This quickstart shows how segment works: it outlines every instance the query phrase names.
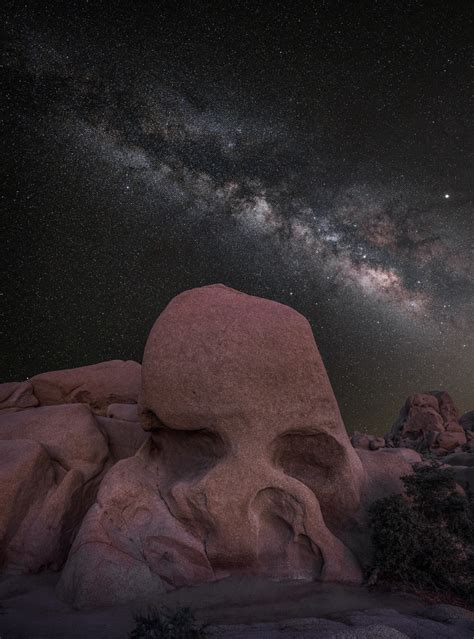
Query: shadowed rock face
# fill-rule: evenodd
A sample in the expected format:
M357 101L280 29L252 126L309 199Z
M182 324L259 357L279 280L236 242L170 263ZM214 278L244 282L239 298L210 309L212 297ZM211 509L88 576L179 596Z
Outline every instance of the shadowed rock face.
M234 573L262 574L275 578L298 578L356 582L362 578L358 563L338 535L359 507L364 474L362 465L347 437L333 393L307 319L289 307L217 285L188 291L176 297L161 314L151 331L144 353L140 410L143 425L152 435L135 457L121 461L108 473L75 541L58 588L62 597L80 606L131 600L171 587L221 578Z
M33 392L33 387L31 383L27 381L23 382L13 382L2 384L0 384L0 415L9 412L14 412L38 406L39 402Z
M97 488L109 463L109 454L106 440L88 407L80 404L34 408L0 415L0 566L11 572L36 572L45 568L58 569L64 563L75 532L85 514L94 501Z

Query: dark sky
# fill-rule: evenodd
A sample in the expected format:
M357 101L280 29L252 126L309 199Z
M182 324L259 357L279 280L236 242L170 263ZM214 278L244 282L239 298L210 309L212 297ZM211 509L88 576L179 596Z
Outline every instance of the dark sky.
M118 358L141 359L146 337L156 317L173 296L185 289L218 282L293 306L309 318L348 428L385 432L408 394L436 389L448 389L462 411L474 408L474 237L470 84L472 16L467 2L235 1L126 2L30 1L5 3L2 117L2 216L8 226L2 234L2 255L8 271L2 280L3 321L2 381L19 380L39 372Z

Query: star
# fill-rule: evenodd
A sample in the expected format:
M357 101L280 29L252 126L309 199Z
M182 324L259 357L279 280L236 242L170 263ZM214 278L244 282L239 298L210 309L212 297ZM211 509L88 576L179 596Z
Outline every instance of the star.
M450 197L450 195L451 194L448 193L444 194L444 198L447 199L451 198Z

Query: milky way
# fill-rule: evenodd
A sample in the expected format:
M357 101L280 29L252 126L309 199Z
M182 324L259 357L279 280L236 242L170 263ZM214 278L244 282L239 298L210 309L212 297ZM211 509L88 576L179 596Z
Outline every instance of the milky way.
M24 357L17 350L5 375L12 378L60 365L79 365L108 357L139 357L151 320L180 289L217 281L287 303L304 313L311 320L348 428L385 429L408 393L446 387L464 410L474 407L473 375L474 275L472 199L464 163L463 112L458 112L441 91L432 104L444 103L445 119L431 105L397 110L396 98L363 85L362 95L387 109L381 119L350 132L342 117L355 92L353 75L334 88L327 77L329 53L314 53L314 73L328 84L325 92L307 106L312 89L304 90L305 56L294 95L289 79L274 78L279 94L274 98L270 66L264 61L265 85L257 74L239 86L239 74L210 72L199 48L195 67L169 52L169 44L156 51L148 33L142 35L149 48L140 56L140 32L121 33L115 16L111 35L102 42L91 16L85 13L75 36L60 22L45 21L31 12L13 16L7 26L8 45L2 60L10 88L5 113L22 148L10 210L17 210L12 227L32 239L23 251L11 240L18 266L39 263L24 283L26 293L15 312L32 317L21 325L37 342L48 338L48 317L59 334L57 350L29 345L32 355ZM88 302L90 286L98 286L103 297L111 294L117 307L113 320L97 300ZM445 46L440 74L459 73L458 51ZM68 295L47 264L58 262L72 285ZM391 56L402 70L405 58L395 49L380 54L386 68ZM436 158L416 152L417 137L424 140ZM333 114L329 106L334 94L343 106ZM408 121L421 115L423 124L397 122L404 112ZM443 150L426 133L450 141ZM89 314L101 314L104 324L88 319ZM176 48L184 42L180 34L174 40ZM141 320L136 313L137 303L143 308ZM266 46L276 55L273 39Z
M459 230L446 225L446 217L452 210L442 193L423 194L408 185L398 192L382 186L351 185L333 195L326 195L323 188L306 194L286 176L275 185L261 178L257 166L252 167L248 156L265 155L268 144L288 146L291 142L253 122L241 121L224 113L195 110L180 96L158 89L152 97L146 93L138 98L142 118L117 116L96 126L73 115L65 124L66 130L73 135L75 153L79 150L86 158L96 155L110 164L113 170L124 175L124 190L146 191L146 199L179 206L183 216L205 217L211 225L220 215L230 216L238 222L240 232L259 235L263 240L276 243L282 252L281 260L303 263L310 277L323 274L339 287L353 287L369 301L376 300L388 305L389 311L401 315L411 322L437 325L441 317L454 331L466 323L472 329L474 321L469 305L474 295L472 245L459 237ZM445 291L447 287L459 290L459 297L454 305L445 303ZM235 175L235 165L249 167L243 175ZM214 172L205 163L208 156L219 168ZM138 127L139 133L129 134Z

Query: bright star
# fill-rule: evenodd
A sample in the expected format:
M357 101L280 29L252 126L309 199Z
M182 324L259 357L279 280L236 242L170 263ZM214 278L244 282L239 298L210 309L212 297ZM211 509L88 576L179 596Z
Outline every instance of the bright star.
M444 196L445 199L449 199L450 198L450 194L446 193Z

